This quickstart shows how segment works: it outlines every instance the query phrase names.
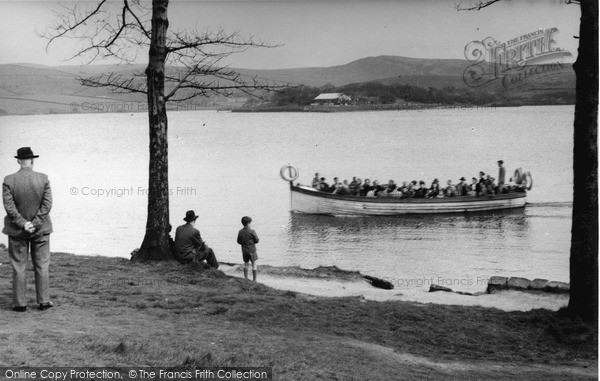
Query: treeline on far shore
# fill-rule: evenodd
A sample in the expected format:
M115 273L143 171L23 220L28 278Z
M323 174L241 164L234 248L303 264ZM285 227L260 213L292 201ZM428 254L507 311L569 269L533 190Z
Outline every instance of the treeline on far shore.
M455 104L509 106L569 104L575 104L575 94L574 89L565 89L558 91L545 91L509 92L492 89L446 86L439 88L430 87L426 88L407 84L386 84L379 82L363 82L336 87L330 84L319 87L313 87L302 85L287 88L274 94L272 106L284 107L293 105L302 106L307 106L315 102L314 100L320 93L343 93L352 99L346 103L354 105L390 105L401 102L450 105Z

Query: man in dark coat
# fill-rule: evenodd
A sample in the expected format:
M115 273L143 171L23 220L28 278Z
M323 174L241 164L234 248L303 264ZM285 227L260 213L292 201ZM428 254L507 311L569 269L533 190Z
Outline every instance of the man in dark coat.
M31 255L35 273L36 294L39 310L45 310L53 306L48 296L50 251L49 246L49 235L53 232L52 223L49 215L52 205L52 195L47 175L33 171L33 159L40 157L32 153L31 147L23 147L18 149L16 158L21 167L19 171L4 178L3 185L3 204L7 214L4 219L3 233L9 235L9 243L8 250L13 270L13 310L19 312L26 312L26 288L25 273L28 256Z
M186 224L179 226L176 230L174 244L174 253L175 257L179 262L184 263L199 262L206 260L209 265L214 268L217 269L219 265L213 250L207 246L201 237L200 233L195 227L195 222L198 217L193 210L191 210L186 212L185 220Z

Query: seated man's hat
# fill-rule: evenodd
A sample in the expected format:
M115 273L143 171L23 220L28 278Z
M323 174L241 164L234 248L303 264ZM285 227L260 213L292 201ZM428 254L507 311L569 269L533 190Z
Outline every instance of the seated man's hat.
M200 216L195 215L195 212L192 210L190 210L186 212L186 215L184 219L183 220L187 222L194 221Z

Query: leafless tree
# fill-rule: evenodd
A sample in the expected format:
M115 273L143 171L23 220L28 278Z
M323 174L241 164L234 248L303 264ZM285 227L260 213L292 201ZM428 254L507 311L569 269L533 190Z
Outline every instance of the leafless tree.
M598 303L598 149L597 136L598 126L597 122L598 104L598 0L566 0L566 4L579 4L581 9L578 56L573 66L576 76L576 97L574 127L573 194L573 203L570 260L570 298L567 311L571 316L580 318L597 323ZM475 1L466 6L457 5L457 10L479 10L501 0L490 0L488 1Z
M56 22L42 35L48 39L47 50L58 39L74 39L81 42L81 48L68 59L85 59L89 62L108 60L126 64L137 62L141 54L148 54L148 64L145 72L121 73L107 73L88 78L80 78L83 85L95 87L106 87L117 93L141 93L147 96L149 131L149 178L146 232L140 250L131 258L135 260L162 260L172 258L168 241L169 207L167 117L167 102L181 102L195 97L216 94L228 96L237 91L252 94L259 91L271 91L281 89L284 85L261 79L244 77L223 62L225 58L250 48L270 48L276 46L249 38L242 38L238 32L230 33L220 30L213 32L206 30L202 31L170 30L167 15L169 0L153 0L150 7L148 2L137 0L98 0L97 3L81 2L69 3L56 12Z

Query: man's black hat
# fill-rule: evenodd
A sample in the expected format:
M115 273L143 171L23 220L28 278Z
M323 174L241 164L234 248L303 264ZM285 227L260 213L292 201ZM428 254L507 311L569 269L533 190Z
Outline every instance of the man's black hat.
M22 147L17 150L17 156L15 156L15 158L20 159L26 159L37 158L40 156L38 155L34 155L30 147Z
M198 217L193 210L190 210L186 212L186 215L184 219L183 220L187 222L195 221Z

